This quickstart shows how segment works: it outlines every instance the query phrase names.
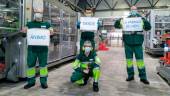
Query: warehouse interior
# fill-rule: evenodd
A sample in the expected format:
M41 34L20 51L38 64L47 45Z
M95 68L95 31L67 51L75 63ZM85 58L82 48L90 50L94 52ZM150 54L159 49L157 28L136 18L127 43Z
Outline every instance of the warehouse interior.
M170 96L170 0L1 0L0 3L0 96ZM41 78L41 70L39 56L35 61L35 85L27 89L25 86L29 78L27 72L29 68L28 62L29 52L28 33L22 31L27 27L27 31L32 28L28 28L28 23L35 21L35 13L42 13L42 22L48 22L51 26L50 28L49 42L46 61L47 62L46 66L48 70L47 79L47 89L42 87ZM84 85L72 83L72 77L77 70L74 69L76 60L79 60L80 64L87 63L86 61L81 61L83 57L81 59L81 53L86 52L84 46L87 38L94 38L89 40L91 43L91 53L94 49L95 56L99 58L101 62L98 64L100 72L100 78L94 76L94 67L90 76L88 72L89 77L85 85L85 77L83 78L84 82ZM142 25L142 30L135 29L137 32L125 29L125 20L128 18L139 18L133 20L140 20L140 24ZM96 22L95 30L88 28L86 30L84 22L88 23L90 22ZM145 24L147 21L151 28L145 31ZM131 17L133 9L139 16ZM98 78L97 83L97 91L95 91L94 86L96 83L96 78ZM83 70L82 76L87 76ZM83 33L88 35L83 37ZM38 12L34 11L37 7ZM129 34L133 37L128 38ZM129 69L131 65L133 70ZM117 28L117 24L121 23ZM52 27L52 34L50 29ZM83 40L84 45L81 44ZM90 64L93 62L89 60ZM97 64L96 61L92 63ZM39 6L41 10L38 10ZM136 37L133 35L139 35ZM37 52L41 53L43 52L39 51ZM128 54L131 54L130 58ZM133 74L133 77L129 76ZM138 42L143 42L139 44ZM90 57L84 55L88 58Z

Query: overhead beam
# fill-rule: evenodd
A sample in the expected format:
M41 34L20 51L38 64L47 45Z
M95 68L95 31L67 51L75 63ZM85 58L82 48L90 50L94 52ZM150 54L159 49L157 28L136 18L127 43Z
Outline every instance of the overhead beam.
M91 9L93 5L91 3L90 5L88 1L87 0L87 4Z
M131 4L127 1L129 0L124 0L129 7L131 7Z
M133 4L133 0L131 0L131 3L130 3L132 7Z
M104 1L111 10L112 8L109 3L105 0Z
M152 4L150 0L148 0L148 1L152 8L153 6L153 0L152 0Z
M67 3L74 7L76 9L74 10L79 10L80 12L84 12L84 10L70 1L71 0L65 0L66 2Z
M131 9L128 8L119 8L115 9L106 9L96 10L96 12L110 11L127 11ZM144 9L158 9L169 8L166 6L155 6L154 8L148 7L138 7L139 10Z
M77 0L74 0L74 4L78 5L77 4Z
M141 0L135 0L137 1L133 4L135 5Z
M87 0L87 3L89 1L93 7L94 4L92 2L92 0Z
M118 4L118 0L117 0L113 6L112 10L113 8L114 10L117 4Z
M156 4L161 0L157 0L155 4L152 6L156 6Z
M95 8L97 8L102 1L103 0L98 0L97 4L96 4Z

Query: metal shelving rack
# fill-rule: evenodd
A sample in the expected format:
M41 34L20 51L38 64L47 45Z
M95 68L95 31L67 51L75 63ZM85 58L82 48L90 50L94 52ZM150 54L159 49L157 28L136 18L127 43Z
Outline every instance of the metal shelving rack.
M145 51L148 53L155 55L163 55L163 48L162 44L163 45L161 41L161 38L160 38L163 33L164 35L165 30L170 29L170 11L167 9L158 9L160 10L156 9L158 10L154 9L156 10L150 10L150 13L149 18L148 18L151 24L152 28L150 31L146 32L145 33L145 40L144 45L145 43Z

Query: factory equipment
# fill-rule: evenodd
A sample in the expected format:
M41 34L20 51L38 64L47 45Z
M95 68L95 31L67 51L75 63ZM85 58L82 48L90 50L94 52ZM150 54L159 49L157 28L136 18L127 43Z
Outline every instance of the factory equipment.
M17 78L24 78L26 77L26 73L27 65L26 67L27 59L27 47L26 38L23 33L20 32L21 28L25 26L27 22L33 19L33 15L34 13L32 8L33 0L0 0L0 79L6 78L6 79L14 81L18 81L19 79ZM57 1L55 0L47 0L49 1L44 0L44 12L43 17L44 21L50 22L52 26L54 29L54 35L51 36L51 42L49 48L48 66L50 67L72 59L75 58L77 50L76 51L77 33L76 25L77 19L77 13L66 7Z
M164 51L163 53L163 48L160 36L164 34L165 32L165 30L170 29L170 11L167 9L156 9L154 10L150 10L150 14L148 18L151 24L152 28L150 31L146 32L145 33L145 41L144 43L145 47L145 51L148 53L155 55L163 55Z
M160 66L157 67L158 74L162 76L163 78L167 80L170 85L170 30L166 30L166 34L165 34L161 36L162 40L164 43L164 56L160 58Z
M15 50L18 48L17 41L21 41L23 40L18 38L22 37L22 34L19 33L19 31L22 25L22 21L23 22L21 17L23 13L23 5L22 7L23 1L21 0L1 0L0 3L0 79L5 78L6 78L9 71L12 67L12 64L17 63L18 63L19 59L18 57L19 53L17 52L20 50ZM16 52L13 54L11 53ZM18 73L14 74L17 75L17 74Z

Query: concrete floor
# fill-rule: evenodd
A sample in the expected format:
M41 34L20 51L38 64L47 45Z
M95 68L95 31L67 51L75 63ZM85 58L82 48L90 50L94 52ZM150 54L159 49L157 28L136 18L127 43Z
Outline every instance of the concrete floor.
M122 48L111 48L109 51L105 52L99 52L99 54L98 54L102 60L101 71L102 71L100 81L100 92L96 93L92 91L92 79L91 81L87 86L81 87L70 83L69 81L72 71L73 71L70 64L64 66L60 68L58 68L54 70L49 73L49 78L48 85L49 83L49 88L45 90L41 89L38 78L37 79L37 85L34 87L30 89L26 90L23 89L24 83L21 83L17 84L17 87L8 87L2 88L0 85L0 96L170 96L170 88L165 82L165 81L156 74L156 66L158 66L158 58L153 58L146 54L145 55L145 60L148 76L149 79L151 84L149 85L144 85L142 82L141 84L137 75L138 73L136 69L135 73L136 71L136 76L135 81L129 82L125 82L126 76L126 68L124 54L124 49ZM9 90L5 90L3 89L8 89Z

